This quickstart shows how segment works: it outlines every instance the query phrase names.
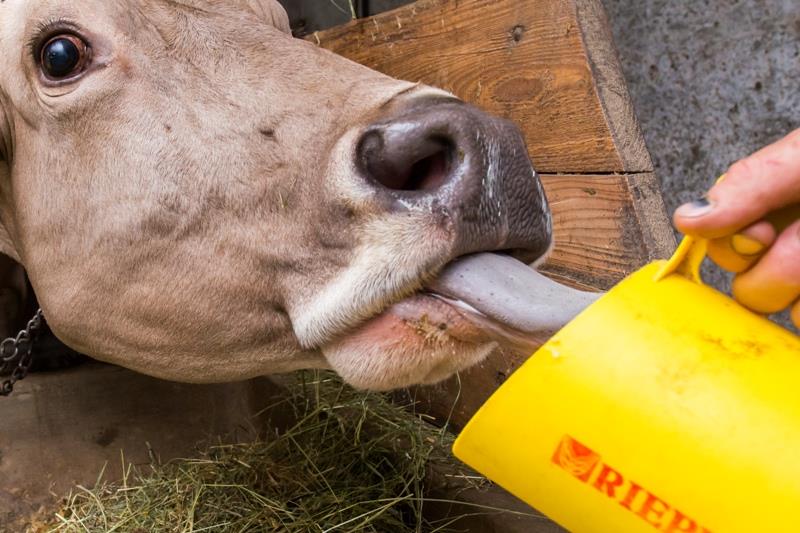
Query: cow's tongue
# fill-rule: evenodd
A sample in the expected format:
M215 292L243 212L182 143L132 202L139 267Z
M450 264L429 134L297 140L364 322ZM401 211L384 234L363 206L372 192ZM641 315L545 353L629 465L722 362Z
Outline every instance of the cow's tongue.
M460 308L472 320L489 333L506 341L513 346L524 348L536 346L545 338L559 330L598 298L600 294L580 291L562 285L549 279L527 265L508 256L489 253L484 253L464 257L450 264L427 288Z

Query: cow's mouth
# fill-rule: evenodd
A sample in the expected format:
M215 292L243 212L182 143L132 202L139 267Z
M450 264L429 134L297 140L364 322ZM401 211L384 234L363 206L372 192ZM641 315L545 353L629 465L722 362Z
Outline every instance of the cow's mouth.
M403 382L433 382L443 379L455 371L475 363L500 345L518 352L529 353L598 298L597 294L578 291L551 281L529 266L506 255L483 253L461 258L446 266L440 274L422 290L393 304L324 350L330 359L357 353L362 366L379 357L383 366L388 362L392 372L407 370L407 376L393 376Z

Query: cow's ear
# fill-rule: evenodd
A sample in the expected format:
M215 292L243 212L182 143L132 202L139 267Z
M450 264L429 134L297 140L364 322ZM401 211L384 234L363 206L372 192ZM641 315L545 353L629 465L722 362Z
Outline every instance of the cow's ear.
M17 251L3 220L2 212L0 214L0 253L7 255L16 261L21 262ZM8 165L3 156L3 151L0 149L0 190L8 190L9 186L10 174ZM0 203L0 210L2 206Z
M290 22L286 11L280 3L276 0L244 0L248 7L262 20L283 32L291 34Z

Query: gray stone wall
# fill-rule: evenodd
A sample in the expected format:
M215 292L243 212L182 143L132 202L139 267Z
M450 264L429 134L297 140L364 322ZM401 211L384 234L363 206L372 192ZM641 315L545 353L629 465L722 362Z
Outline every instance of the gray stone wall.
M800 126L800 0L603 0L609 15L629 89L670 211L683 202L700 197L721 173L732 163ZM727 291L730 277L709 266L705 274L719 287Z
M662 184L667 204L671 208L699 196L729 164L800 126L800 0L604 0L610 18L629 88Z

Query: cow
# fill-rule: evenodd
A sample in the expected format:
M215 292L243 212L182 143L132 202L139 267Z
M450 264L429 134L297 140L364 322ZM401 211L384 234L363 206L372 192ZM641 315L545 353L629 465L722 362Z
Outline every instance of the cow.
M552 247L552 219L544 192L516 127L462 102L445 91L388 77L291 36L286 13L276 0L3 0L0 4L0 251L24 265L52 331L67 345L92 357L165 379L196 383L223 382L304 368L332 368L354 386L379 390L438 381L483 359L501 343L524 344L531 335L552 332L594 298L553 284L526 265L541 262Z

